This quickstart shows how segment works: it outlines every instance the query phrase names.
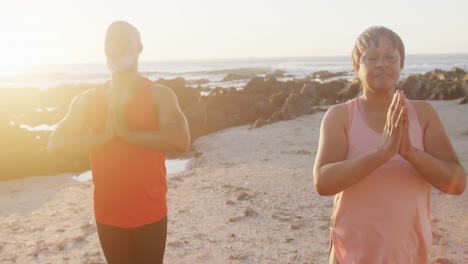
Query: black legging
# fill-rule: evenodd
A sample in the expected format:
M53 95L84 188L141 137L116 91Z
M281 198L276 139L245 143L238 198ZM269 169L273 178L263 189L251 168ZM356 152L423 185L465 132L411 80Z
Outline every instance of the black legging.
M135 228L122 228L105 225L97 223L97 229L102 249L106 259L109 264L162 264L163 262L167 232L167 218L160 220L160 221Z

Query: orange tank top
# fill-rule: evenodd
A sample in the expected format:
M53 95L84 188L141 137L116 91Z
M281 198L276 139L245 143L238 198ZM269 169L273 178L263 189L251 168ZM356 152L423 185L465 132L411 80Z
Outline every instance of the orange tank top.
M167 190L166 179L165 153L159 152L115 138L110 142L97 148L90 153L90 160L94 186L94 208L96 221L102 224L125 228L131 228L140 226L160 220L167 215L167 209L166 194ZM151 81L146 79L142 88L137 91L127 104L125 112L129 129L137 131L159 131L159 125L158 116L155 112L152 101ZM105 127L108 105L104 86L92 92L87 111L87 122L91 135L102 133Z
M337 259L340 264L369 263L404 263L413 264L427 263L429 250L432 243L432 236L430 222L430 185L407 161L397 154L361 181L339 193L335 197L331 226L331 238ZM348 141L348 149L347 160L375 149L381 142L381 135L369 127L366 120L364 111L360 111L360 104L357 98L347 102L349 116ZM423 131L411 102L406 100L409 116L410 139L414 147L423 150Z

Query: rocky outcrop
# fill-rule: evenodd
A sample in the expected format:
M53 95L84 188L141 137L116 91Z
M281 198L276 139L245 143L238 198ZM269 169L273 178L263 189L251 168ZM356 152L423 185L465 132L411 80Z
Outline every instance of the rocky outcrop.
M231 88L217 88L211 89L190 87L191 83L182 78L168 80L160 79L154 82L170 87L178 98L179 104L187 119L192 139L233 126L250 125L254 128L312 113L326 109L325 105L331 105L344 102L355 97L362 92L360 80L347 81L339 79L327 82L317 82L307 78L299 80L280 81L275 77L281 77L283 73L278 72L275 74L252 78L243 89ZM72 99L78 94L86 90L107 84L78 84L76 85L63 85L44 90L37 88L0 89L0 128L2 132L0 139L0 180L37 175L47 175L65 172L79 172L89 169L88 157L80 157L72 159L51 156L45 151L50 131L30 131L20 126L25 124L32 127L45 124L52 125L60 121L65 115ZM404 90L407 97L411 99L426 100L439 99L443 100L460 98L460 103L468 103L468 74L460 68L454 68L450 71L433 70L427 73L407 76L401 81L398 88Z
M248 80L254 78L256 75L252 73L229 73L220 81L225 82L242 80Z
M404 90L408 98L419 100L451 100L466 97L463 88L466 76L466 72L459 68L454 67L451 71L433 70L423 75L420 74L408 76L400 82L399 89Z
M316 71L318 72L311 73L309 76L309 78L316 79L320 79L324 80L339 77L347 76L350 74L347 72L338 72L320 71Z

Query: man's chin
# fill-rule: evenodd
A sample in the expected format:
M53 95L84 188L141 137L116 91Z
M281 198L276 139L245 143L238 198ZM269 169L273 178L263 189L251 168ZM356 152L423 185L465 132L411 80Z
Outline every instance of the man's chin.
M107 62L107 67L109 71L113 74L122 74L135 72L138 67L137 66L137 62L133 61L135 60L129 61L129 59L128 59L126 60L120 60L112 61L112 60Z
M113 74L126 74L131 72L130 70L126 69L110 69L109 67L109 71Z
M108 70L113 74L127 74L132 73L136 71L136 69L135 67L125 68L109 67L108 66Z

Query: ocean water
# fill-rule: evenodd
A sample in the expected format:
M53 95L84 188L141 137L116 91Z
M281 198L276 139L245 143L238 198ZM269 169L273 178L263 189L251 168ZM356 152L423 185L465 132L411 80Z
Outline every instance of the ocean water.
M283 79L302 78L314 72L324 70L332 72L345 72L349 74L343 78L354 79L350 56L337 56L335 57L310 57L288 58L258 58L176 61L141 62L139 68L140 73L152 80L163 78L169 79L179 77L189 80L205 79L209 82L200 86L207 87L243 87L248 80L221 82L228 73L253 73L261 75L278 70L283 71L289 76ZM110 78L109 73L104 63L91 63L88 64L52 65L30 68L15 72L11 72L6 69L0 69L0 87L35 87L46 88L65 83L101 83ZM407 55L402 73L402 77L409 74L424 73L434 69L449 70L455 66L468 71L468 54L434 54L432 55ZM198 86L197 83L191 86Z

